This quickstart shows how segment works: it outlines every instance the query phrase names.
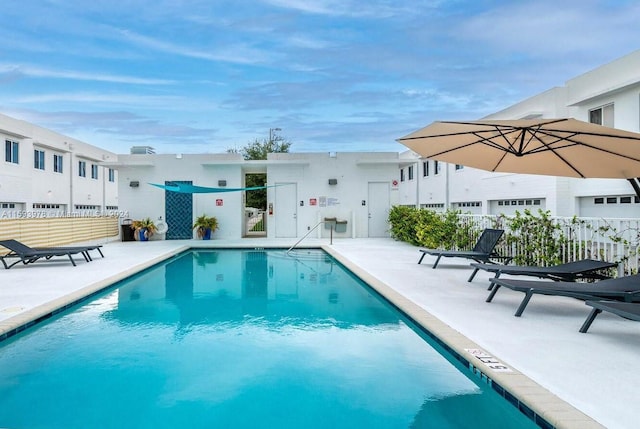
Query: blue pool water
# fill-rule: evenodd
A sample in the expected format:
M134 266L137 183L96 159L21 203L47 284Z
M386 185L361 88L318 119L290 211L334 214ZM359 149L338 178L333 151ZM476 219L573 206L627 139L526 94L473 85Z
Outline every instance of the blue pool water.
M13 428L394 428L527 428L536 426L470 372L444 357L410 322L326 254L315 250L298 251L291 257L280 250L198 250L185 253L125 281L94 299L0 344L0 427Z

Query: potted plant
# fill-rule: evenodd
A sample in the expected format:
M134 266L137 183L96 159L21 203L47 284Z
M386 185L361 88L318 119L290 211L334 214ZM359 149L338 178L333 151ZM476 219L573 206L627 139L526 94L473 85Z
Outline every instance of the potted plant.
M196 231L198 237L204 240L208 240L211 238L211 234L218 229L218 222L216 217L210 216L204 214L196 218L193 227Z
M157 231L157 227L153 221L148 217L141 220L136 220L132 222L131 227L135 232L135 238L140 241L148 241L151 236Z

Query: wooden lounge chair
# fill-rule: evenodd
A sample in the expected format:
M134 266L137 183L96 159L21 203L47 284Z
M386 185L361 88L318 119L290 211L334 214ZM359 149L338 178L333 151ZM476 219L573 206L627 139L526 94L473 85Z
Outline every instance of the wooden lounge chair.
M2 240L0 245L10 250L9 253L0 257L0 258L6 270L21 262L25 265L35 262L41 258L49 259L56 256L67 256L73 265L77 266L72 255L81 254L88 263L91 259L88 255L89 248L95 248L95 246L79 247L63 247L41 248L38 249L32 248L16 240ZM10 259L18 259L10 264L6 262Z
M485 302L491 302L497 292L502 286L526 294L514 315L517 317L521 316L529 301L534 294L571 297L584 300L610 300L631 302L640 300L640 274L635 275L608 279L590 283L559 281L555 282L506 279L493 279L494 287Z
M580 329L580 333L586 333L593 322L597 315L605 311L609 312L630 320L640 321L640 303L628 302L604 301L586 301L586 305L594 307Z
M472 259L478 262L491 263L496 259L501 259L508 263L512 258L500 256L495 250L496 246L503 234L505 230L497 229L485 229L482 233L472 250L467 251L461 250L422 249L419 250L422 254L418 262L419 265L427 254L437 256L432 268L436 268L439 262L442 257L455 257Z
M468 281L471 282L479 270L483 270L495 274L495 278L499 278L501 274L518 275L522 275L550 279L557 281L576 281L582 279L605 279L610 277L603 273L603 271L616 267L617 264L608 262L589 259L581 260L547 267L531 266L515 266L479 263L470 263L474 270ZM493 285L492 280L489 289L490 291Z

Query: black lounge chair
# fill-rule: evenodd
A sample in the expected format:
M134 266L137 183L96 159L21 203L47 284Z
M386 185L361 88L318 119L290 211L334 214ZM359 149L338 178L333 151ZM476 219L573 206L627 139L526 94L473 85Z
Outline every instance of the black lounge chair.
M502 259L507 263L513 258L500 256L495 250L497 244L505 230L495 229L485 229L482 233L472 250L468 251L454 250L428 249L419 249L422 254L417 264L421 263L426 254L437 256L432 268L436 269L441 257L456 257L472 259L478 262L492 263L494 259Z
M485 302L491 302L496 293L502 286L516 291L523 292L525 296L514 315L517 317L521 316L529 301L534 294L571 297L584 300L608 300L632 302L640 300L640 273L636 275L607 279L589 283L585 282L575 282L559 281L555 282L506 279L493 279L494 287Z
M88 263L92 259L88 255L89 248L95 248L95 246L77 247L72 247L32 248L16 240L2 240L0 245L10 250L10 252L0 257L0 258L6 270L21 262L25 265L35 262L41 258L49 259L56 256L67 256L73 265L77 266L72 255L81 254ZM7 259L18 259L12 263L7 263Z
M580 329L580 333L586 333L593 322L597 315L605 311L609 312L630 320L640 321L640 303L628 302L604 301L586 301L586 304L592 307L594 307Z
M101 249L102 245L88 245L84 246L80 246L60 247L48 247L42 248L40 247L32 249L37 250L44 250L48 251L55 250L77 250L75 249L81 250L83 255L88 262L93 260L89 252L89 251L93 250L97 250L101 257L104 258L104 255Z
M550 279L557 281L576 281L582 279L605 279L611 277L601 272L608 269L615 268L617 264L608 262L589 259L581 260L547 267L531 266L516 266L476 263L470 263L474 270L468 281L471 282L479 270L483 270L495 274L495 278L499 278L501 274L518 275L522 275ZM492 280L489 289L490 291L493 285Z

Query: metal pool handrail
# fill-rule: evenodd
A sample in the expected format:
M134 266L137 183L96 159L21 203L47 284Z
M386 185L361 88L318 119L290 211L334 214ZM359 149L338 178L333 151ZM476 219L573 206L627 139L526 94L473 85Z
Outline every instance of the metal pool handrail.
M325 223L324 219L323 221L320 221L315 225L301 238L285 252L287 253L285 254L289 255L289 252L293 249L318 227L320 225ZM332 242L333 228L331 228L330 237L330 243L332 246Z

